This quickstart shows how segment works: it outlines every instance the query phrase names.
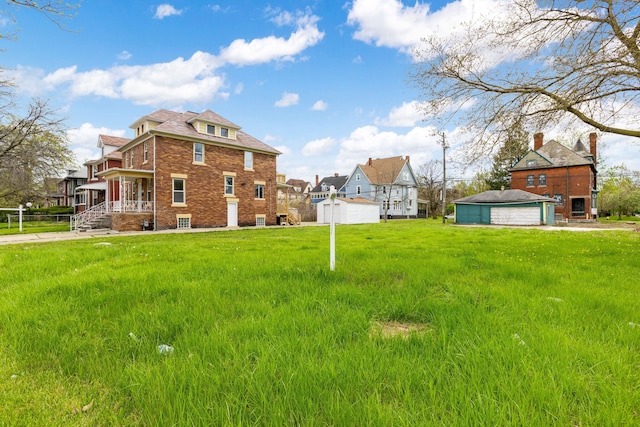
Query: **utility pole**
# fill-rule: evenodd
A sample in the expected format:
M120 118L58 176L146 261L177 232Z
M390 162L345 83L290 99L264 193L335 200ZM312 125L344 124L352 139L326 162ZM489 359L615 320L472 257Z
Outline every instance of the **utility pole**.
M443 159L443 174L442 197L442 223L445 224L446 220L445 216L446 214L446 150L448 147L446 143L445 137L445 133L443 131L441 135L442 137Z

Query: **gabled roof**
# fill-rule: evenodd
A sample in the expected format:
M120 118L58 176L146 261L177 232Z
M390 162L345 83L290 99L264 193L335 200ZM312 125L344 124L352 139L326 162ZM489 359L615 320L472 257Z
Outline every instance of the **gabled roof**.
M380 159L370 159L368 163L358 165L368 179L371 184L387 184L394 183L409 160L403 156L399 156L395 157L392 157Z
M346 174L341 176L334 176L326 177L321 180L316 187L313 188L311 192L317 193L318 192L323 192L322 187L324 183L328 189L332 184L335 188L337 192L338 191L343 188L347 181L348 177Z
M189 120L188 123L192 123L198 120L204 121L205 122L209 122L225 126L236 129L240 129L240 126L239 126L225 118L212 111L207 109L201 113Z
M120 147L126 144L131 139L114 136L101 134L98 137L98 147L102 146L99 144L112 146L116 147Z
M511 170L539 169L541 166L540 164L532 165L527 165L527 161L532 159L532 153L542 157L546 161L544 167L561 167L587 165L594 165L593 158L585 149L583 153L579 153L566 147L555 140L551 140L535 151L531 151L520 160ZM580 146L576 144L579 150L581 150ZM581 142L582 148L585 148Z
M454 199L454 204L502 203L529 202L555 202L555 199L535 194L521 190L491 190L481 193L455 200Z
M289 179L285 182L292 187L299 187L301 192L304 192L305 188L311 184L307 181L298 179Z
M277 155L281 153L277 150L240 130L238 126L218 115L208 110L202 113L187 112L181 113L172 112L167 110L159 110L136 121L131 127L135 127L135 125L146 119L156 122L158 125L148 131L151 134L165 134L183 138L195 139L215 144L236 147L242 149L254 150ZM214 121L215 123L227 125L236 129L236 139L232 139L198 132L191 123L198 120L209 121Z

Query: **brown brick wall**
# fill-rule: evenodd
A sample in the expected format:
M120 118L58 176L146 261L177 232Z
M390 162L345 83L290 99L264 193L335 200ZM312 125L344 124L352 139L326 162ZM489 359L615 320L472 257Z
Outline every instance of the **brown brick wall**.
M146 220L152 223L153 221L153 213L111 213L111 229L119 231L141 231L143 221Z
M511 188L523 190L532 193L541 195L548 194L551 198L556 194L562 194L563 200L563 204L556 204L555 210L556 214L562 214L564 218L573 218L571 215L571 198L585 198L585 212L590 215L591 209L591 190L595 188L595 177L590 166L586 165L578 166L543 169L532 169L515 171L511 173ZM540 174L547 174L547 182L546 186L538 186L538 178ZM534 175L534 187L527 186L527 176L531 174Z
M193 142L156 136L156 207L157 211L156 220L157 229L177 228L176 214L190 214L192 228L227 226L227 200L224 196L224 172L235 172L235 197L238 201L238 225L243 226L255 225L255 214L266 214L266 225L275 225L276 192L275 187L276 165L276 156L254 153L254 171L244 171L244 151L236 149L205 144L205 164L193 164ZM172 174L186 175L185 186L186 206L172 206ZM265 200L255 200L255 192L254 181L265 181ZM142 169L142 165L138 165L138 161L142 162L142 143L133 148L141 151L134 154L134 167ZM151 154L153 145L150 141L149 148Z

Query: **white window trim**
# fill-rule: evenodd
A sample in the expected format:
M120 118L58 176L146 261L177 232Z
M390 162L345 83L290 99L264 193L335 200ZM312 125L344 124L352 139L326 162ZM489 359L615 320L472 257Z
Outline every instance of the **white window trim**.
M244 169L253 171L254 169L254 161L253 152L249 151L245 151L244 154ZM248 165L247 166L248 160L250 160L250 164Z
M193 147L193 164L205 164L205 145L202 143L194 142ZM202 156L202 160L196 160L196 147L201 145L202 149L201 156Z

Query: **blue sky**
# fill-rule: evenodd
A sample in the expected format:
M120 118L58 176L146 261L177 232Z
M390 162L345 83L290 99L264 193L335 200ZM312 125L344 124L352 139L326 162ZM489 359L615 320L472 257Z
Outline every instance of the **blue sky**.
M409 83L412 60L411 51L428 32L450 31L476 9L499 11L494 0L472 0L419 2L394 0L314 1L170 1L165 3L134 0L85 0L72 20L64 21L70 31L63 31L41 14L23 9L15 11L16 24L0 19L4 32L21 28L16 41L0 40L0 64L15 81L21 96L46 98L66 118L73 149L80 164L97 156L97 135L101 133L132 138L133 132L127 127L140 117L160 108L197 111L212 110L241 126L243 130L281 151L277 169L288 177L315 181L315 175L347 174L369 158L410 155L414 170L429 160L443 157L436 129L421 117L416 108L418 90ZM640 147L634 139L605 135L600 138L601 152L609 166L623 162L632 169L640 170ZM576 130L543 130L546 140L554 138L572 140L577 133L586 141L587 128ZM462 138L458 129L444 129L451 144Z

